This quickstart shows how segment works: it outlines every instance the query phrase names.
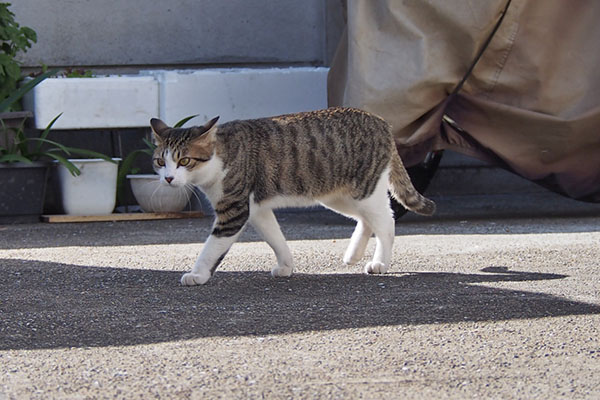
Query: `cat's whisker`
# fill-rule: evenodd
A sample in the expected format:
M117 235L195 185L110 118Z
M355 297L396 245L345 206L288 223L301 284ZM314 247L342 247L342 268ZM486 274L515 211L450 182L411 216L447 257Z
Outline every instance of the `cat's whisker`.
M202 199L196 188L193 184L189 184L188 182L185 187L189 190L191 194L190 198L191 200L192 196L198 200L199 203L202 204ZM192 206L192 205L190 200L189 205L190 211Z
M188 183L185 183L183 187L181 188L180 195L182 197L187 197L188 201L186 205L186 207L187 211L191 211L191 206L192 208L191 200L190 202L191 196L187 193L189 193L193 190L193 186Z
M173 192L178 200L180 200L185 196L184 191L185 193L185 187L173 187Z
M147 186L154 187L156 188L161 186L162 184L159 179L155 180L145 180L142 182L142 186L147 187ZM157 183L158 181L158 185Z
M154 203L154 199L157 194L161 189L161 185L156 185L153 190L150 196L151 202L153 205ZM161 196L158 196L158 199L159 203L158 205L161 209L162 207L161 200Z

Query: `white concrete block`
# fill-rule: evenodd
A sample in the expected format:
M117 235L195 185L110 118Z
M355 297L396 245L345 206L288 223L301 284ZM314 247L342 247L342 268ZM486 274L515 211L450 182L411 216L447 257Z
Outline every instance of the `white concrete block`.
M138 127L148 126L149 119L159 114L159 96L158 83L152 76L111 76L107 77L83 78L48 78L39 84L24 97L24 107L34 113L36 128L43 129L57 114L64 113L53 126L54 129L115 128Z
M292 68L244 69L209 69L190 72L177 71L145 72L158 78L160 89L160 118L169 124L173 124L186 116L199 114L199 119L194 120L195 123L201 123L220 115L219 123L237 119L255 118L318 109L327 107L327 78L328 68L304 67Z
M120 128L149 126L149 119L158 116L168 123L173 124L185 117L198 114L199 118L193 122L200 123L219 115L222 122L238 119L255 118L325 108L327 104L327 68L298 67L294 68L238 69L210 69L190 71L146 71L136 76L117 76L86 78L50 78L37 85L24 99L25 108L34 113L37 128L42 129L58 114L63 113L53 127L57 129Z

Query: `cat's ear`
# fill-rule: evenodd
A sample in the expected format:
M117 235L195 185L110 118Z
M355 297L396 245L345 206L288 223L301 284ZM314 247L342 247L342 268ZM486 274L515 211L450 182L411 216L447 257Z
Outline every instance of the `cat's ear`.
M202 128L203 128L204 132L209 133L207 132L214 133L216 130L216 124L219 118L219 116L216 117L204 124Z
M156 118L152 118L150 121L150 124L155 137L157 140L161 140L163 135L165 131L169 129L168 125L166 124L161 120Z
M195 130L197 137L204 137L213 135L216 131L216 124L219 118L219 116L218 116L204 124L204 125L193 128Z
M219 115L208 122L204 125L205 130L208 131L212 129L216 124L219 118Z

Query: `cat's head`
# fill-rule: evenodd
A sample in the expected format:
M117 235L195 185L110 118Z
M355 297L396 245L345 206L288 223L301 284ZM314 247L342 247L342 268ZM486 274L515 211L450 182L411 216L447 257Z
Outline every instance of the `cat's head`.
M179 187L189 184L203 184L203 180L210 179L207 175L211 168L207 168L214 159L217 127L216 123L219 117L216 117L204 125L187 128L171 128L159 119L151 119L150 123L154 135L154 139L157 146L153 155L153 168L159 174L161 182L172 186Z

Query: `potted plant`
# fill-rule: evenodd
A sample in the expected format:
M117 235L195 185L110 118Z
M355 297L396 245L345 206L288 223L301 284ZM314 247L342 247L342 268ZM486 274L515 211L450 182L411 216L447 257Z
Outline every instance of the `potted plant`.
M0 183L2 187L0 194L0 216L13 216L38 215L42 213L49 163L37 161L42 155L34 150L30 152L30 145L33 144L33 139L26 138L21 128L4 127L2 135L4 143L0 145Z
M125 179L128 179L134 196L143 211L148 212L178 212L183 210L188 204L192 193L192 189L187 187L177 188L165 185L161 183L157 174L136 174L133 168L134 163L139 156L144 155L152 157L156 145L145 137L143 140L144 148L135 150L126 156L119 170L118 183L117 185L119 197L123 203ZM182 126L197 115L185 117L173 126L177 128Z
M6 96L0 103L0 183L4 189L0 193L0 216L13 216L38 215L42 213L49 163L42 160L60 159L61 155L56 151L70 150L46 139L52 124L49 124L39 137L29 137L25 135L25 121L28 115L8 111L17 108L13 105L28 91L55 71L49 71L28 82L20 88L15 89L11 83L6 85L14 89L11 93L3 92ZM7 11L5 4L0 4L0 19L4 18ZM44 143L50 145L50 149L41 149ZM3 84L7 82L5 77Z
M18 84L22 79L20 65L16 58L21 53L26 52L37 39L36 33L30 28L20 26L14 19L15 15L7 8L11 5L7 3L0 3L0 77L0 183L4 189L0 191L0 216L37 214L41 213L48 169L47 164L35 162L40 154L34 150L30 151L29 145L33 142L24 136L25 121L33 115L28 111L22 111L18 100L29 90L49 75L42 75L31 81L24 87L18 89Z
M23 78L17 56L22 52L26 52L37 39L36 33L30 28L20 26L14 19L14 15L8 8L10 4L0 2L0 163L0 183L4 189L0 193L0 216L37 215L42 213L49 167L52 159L58 164L59 174L63 191L63 202L71 197L66 195L73 184L67 183L74 176L89 175L95 180L99 174L90 173L91 166L84 168L85 161L67 158L73 156L95 157L95 166L110 160L110 166L103 169L114 168L112 208L114 208L116 185L116 164L106 156L96 152L68 147L48 139L48 134L60 115L50 120L38 136L32 135L25 130L25 120L32 116L32 112L22 112L19 100L29 92L33 90L45 79L56 74L57 70L47 71L18 87ZM81 186L85 179L77 179L77 186ZM98 188L98 183L94 182L94 188ZM93 200L97 201L100 196L96 196ZM69 204L66 208L73 208ZM89 188L86 193L91 193Z
M19 124L7 124L0 118L0 181L4 190L0 191L0 216L40 215L42 213L49 167L52 160L73 176L81 175L81 169L67 157L77 156L92 157L97 159L110 160L107 156L93 151L65 146L48 138L51 128L62 114L58 114L38 135L27 134L24 120ZM0 102L0 112L11 109L23 96L46 78L55 74L57 70L47 71L28 81ZM113 186L117 186L115 177Z
M37 136L28 136L22 126L15 128L6 127L2 133L4 144L0 146L0 181L4 187L0 194L0 215L4 216L27 215L38 215L42 213L46 183L50 161L54 160L74 176L81 174L81 170L71 161L67 157L74 155L80 155L98 157L106 159L107 157L97 152L69 147L48 139L48 135L54 123L61 116L59 115Z

